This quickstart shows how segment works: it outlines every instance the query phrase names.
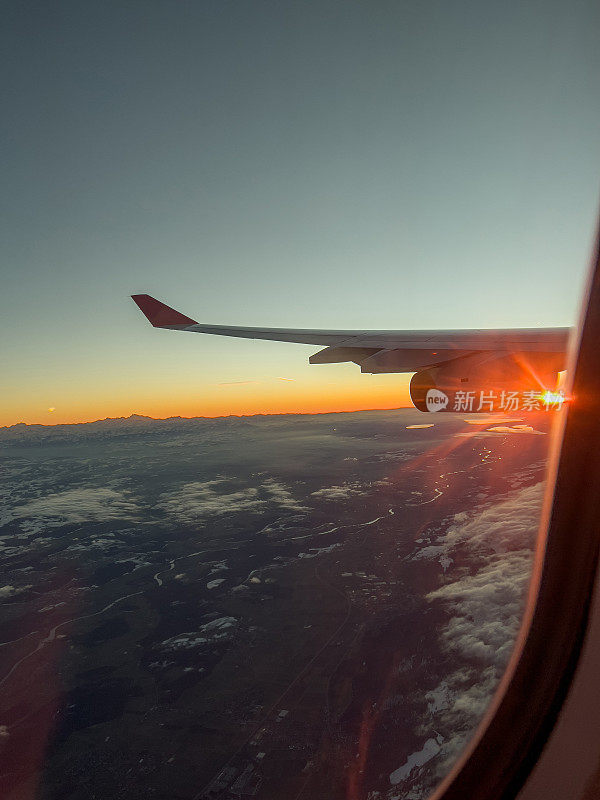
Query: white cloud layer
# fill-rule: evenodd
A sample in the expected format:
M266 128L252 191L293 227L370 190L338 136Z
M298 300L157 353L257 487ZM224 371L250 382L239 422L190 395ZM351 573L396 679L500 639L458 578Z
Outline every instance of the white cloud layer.
M187 524L193 524L211 517L237 513L252 513L259 514L271 509L282 509L300 511L307 510L292 495L287 487L271 479L266 480L260 487L249 487L241 489L231 490L231 481L224 478L203 482L192 482L184 485L178 490L163 495L157 506Z
M311 496L333 501L344 500L348 499L353 496L363 494L365 493L365 487L356 481L355 483L347 483L343 485L324 488L312 492Z
M6 585L0 588L0 600L8 598L32 588L31 583L29 585L18 587L11 585Z
M473 515L459 514L439 542L451 552L457 563L470 563L472 559L479 566L476 571L456 570L457 578L427 595L430 602L442 602L452 615L441 631L443 645L456 661L456 669L425 697L429 708L420 731L425 735L438 728L447 738L441 749L437 776L445 774L469 739L488 705L508 661L522 617L524 598L530 575L534 543L541 512L543 484L539 483L515 492L504 500Z
M23 527L37 528L40 522L49 528L67 524L80 524L134 518L138 510L137 504L128 493L108 488L80 488L47 495L33 499L12 509L12 518L21 520Z

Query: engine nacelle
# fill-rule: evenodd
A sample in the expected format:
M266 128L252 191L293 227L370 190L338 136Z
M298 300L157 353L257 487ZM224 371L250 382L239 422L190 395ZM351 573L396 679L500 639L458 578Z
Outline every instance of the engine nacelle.
M410 383L410 394L412 402L418 410L425 412L504 413L510 414L554 409L560 407L564 399L562 393L557 391L557 377L561 364L553 354L548 354L542 359L536 354L535 368L521 358L502 356L495 354L475 354L415 373Z

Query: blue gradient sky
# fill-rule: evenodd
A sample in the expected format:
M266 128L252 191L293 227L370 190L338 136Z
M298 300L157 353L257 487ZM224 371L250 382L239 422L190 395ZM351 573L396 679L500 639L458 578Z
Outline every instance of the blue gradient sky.
M133 413L203 414L399 405L407 381L397 376L361 376L355 366L307 367L311 347L226 340L151 330L127 296L147 291L200 321L256 325L347 328L450 328L566 325L575 320L595 225L600 169L600 10L596 2L288 2L37 2L21 0L3 5L2 55L3 97L2 290L0 297L0 361L3 389L0 423L71 421Z

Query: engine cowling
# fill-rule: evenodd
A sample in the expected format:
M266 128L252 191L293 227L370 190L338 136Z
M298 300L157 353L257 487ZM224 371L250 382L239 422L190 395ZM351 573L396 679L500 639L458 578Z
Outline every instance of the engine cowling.
M458 359L415 373L410 383L411 400L417 409L424 412L503 413L517 413L549 410L560 407L565 397L556 389L558 372L562 365L556 356L545 354L543 358L536 358L534 364L521 358L501 356L494 354L479 354Z

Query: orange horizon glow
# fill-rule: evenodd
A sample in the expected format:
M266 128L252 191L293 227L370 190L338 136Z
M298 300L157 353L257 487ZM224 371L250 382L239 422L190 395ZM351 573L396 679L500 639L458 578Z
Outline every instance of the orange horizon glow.
M231 384L230 391L234 396L223 397L223 390L220 386L214 391L201 392L204 396L197 399L145 395L134 400L126 397L116 398L81 398L71 401L67 398L62 402L57 399L52 406L29 402L27 408L5 408L0 416L0 427L8 427L19 423L49 425L86 423L111 418L126 418L132 415L146 416L155 419L167 419L171 417L194 418L198 417L213 418L236 416L337 413L370 410L389 410L401 408L414 408L408 393L408 388L398 384L374 387L365 382L364 388L323 385L298 386L286 381L284 390L274 389L267 393L263 387L257 387L249 383Z
M173 417L196 418L244 417L258 415L317 414L414 408L409 394L409 376L391 374L374 376L346 375L338 382L283 377L198 383L195 378L156 382L153 378L147 382L139 381L135 387L119 382L114 388L105 386L99 391L99 382L67 386L45 398L35 399L35 392L28 393L25 400L17 395L8 399L0 413L0 427L9 427L19 423L44 425L77 424L138 415L160 420ZM539 401L556 407L571 398L562 395L562 390L546 391L539 394ZM488 424L478 419L467 419L470 425Z

